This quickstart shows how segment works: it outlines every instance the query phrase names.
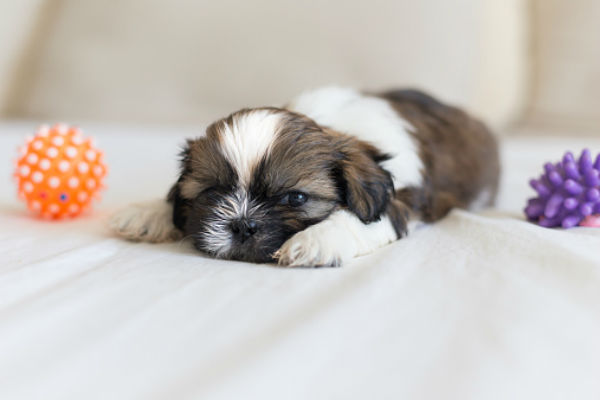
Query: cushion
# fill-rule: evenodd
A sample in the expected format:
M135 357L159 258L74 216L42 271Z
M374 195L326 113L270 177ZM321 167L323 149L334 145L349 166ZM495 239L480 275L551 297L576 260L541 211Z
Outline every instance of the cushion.
M380 1L370 4L360 1L297 2L276 0L204 2L145 0L124 0L116 3L63 0L61 9L46 37L32 74L25 83L26 95L18 105L18 112L25 116L144 121L188 121L213 120L241 107L283 103L301 90L327 84L343 84L374 90L398 86L413 86L430 91L443 99L472 109L494 125L500 125L514 117L522 98L524 69L524 26L522 0L510 0L505 2L470 0L450 3L431 0L419 1Z
M559 0L536 0L535 4L533 31L535 44L534 81L530 120L533 124L560 128L569 127L578 127L596 132L600 125L600 47L597 42L600 37L600 2L593 0L575 0L566 2Z

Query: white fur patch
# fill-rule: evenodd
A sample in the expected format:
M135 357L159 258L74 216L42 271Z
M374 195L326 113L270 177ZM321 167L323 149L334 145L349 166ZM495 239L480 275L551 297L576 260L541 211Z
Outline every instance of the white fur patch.
M410 185L421 186L423 165L418 152L418 147L408 130L415 130L407 121L401 118L388 102L380 98L364 95L353 89L333 87L327 87L304 93L294 100L290 105L291 109L309 116L319 124L350 135L374 145L383 152L393 156L390 160L383 162L382 166L392 174L396 190Z
M240 184L244 187L248 187L254 167L264 155L268 153L272 145L280 125L281 117L279 114L266 110L254 110L248 113L244 113L240 115L233 120L233 126L225 126L220 133L221 139L221 149L223 154L230 163L237 173L240 180Z
M117 235L126 239L137 241L154 242L153 243L171 241L180 238L181 234L173 224L172 219L173 208L171 204L164 200L156 200L148 202L135 204L130 205L112 215L109 220L109 228Z
M386 215L379 221L368 224L362 223L357 216L346 210L338 210L323 221L295 234L283 244L275 255L280 265L291 266L338 266L356 256L367 254L384 245L396 240L397 236L389 219Z

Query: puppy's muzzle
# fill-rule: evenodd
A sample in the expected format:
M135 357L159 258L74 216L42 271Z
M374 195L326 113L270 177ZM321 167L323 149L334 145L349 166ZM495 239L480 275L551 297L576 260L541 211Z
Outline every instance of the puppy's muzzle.
M232 221L230 225L231 232L236 240L243 243L248 239L254 235L258 230L258 223L254 220L245 218L241 218Z

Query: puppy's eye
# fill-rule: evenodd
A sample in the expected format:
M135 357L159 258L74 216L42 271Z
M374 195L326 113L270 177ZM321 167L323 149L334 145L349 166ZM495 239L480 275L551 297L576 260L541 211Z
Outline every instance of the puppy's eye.
M281 204L288 205L294 207L298 207L303 205L308 200L308 196L304 193L300 192L290 192L281 198L280 203Z

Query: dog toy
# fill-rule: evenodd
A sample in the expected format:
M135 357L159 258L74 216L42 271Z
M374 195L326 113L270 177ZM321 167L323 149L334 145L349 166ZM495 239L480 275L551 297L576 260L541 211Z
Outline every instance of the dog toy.
M544 227L557 227L570 228L578 225L600 227L600 153L593 162L590 150L584 149L577 161L571 152L566 152L561 161L554 164L548 162L544 166L544 171L540 178L531 180L530 185L537 193L536 197L529 199L524 211L528 219Z
M47 219L57 219L77 216L89 209L93 197L99 199L99 190L103 188L103 179L107 172L107 168L103 161L103 153L94 146L92 139L83 137L80 129L62 124L58 124L52 127L44 126L40 127L34 137L29 137L24 145L19 149L20 155L16 163L15 175L18 185L19 197L26 201L28 208L35 213Z

